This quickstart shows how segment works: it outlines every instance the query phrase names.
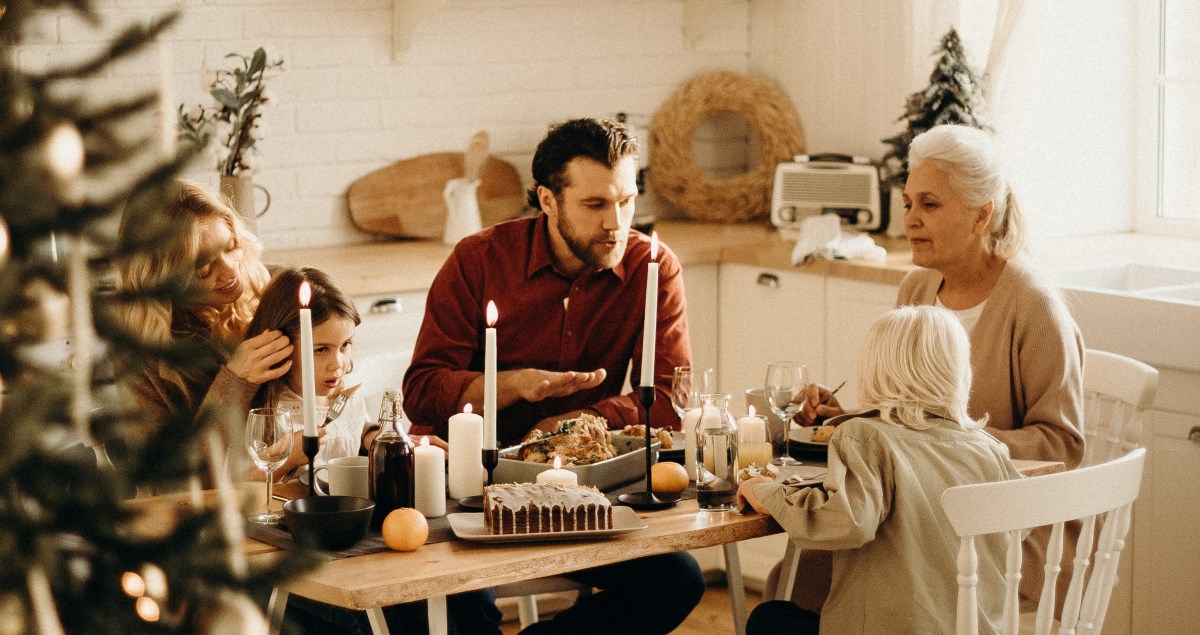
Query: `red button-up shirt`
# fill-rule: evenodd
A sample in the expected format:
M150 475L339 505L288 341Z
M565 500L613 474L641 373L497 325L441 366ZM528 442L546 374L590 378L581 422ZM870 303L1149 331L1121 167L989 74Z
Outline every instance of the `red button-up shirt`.
M437 275L429 292L425 315L403 385L406 413L415 425L431 426L435 434L447 437L448 418L457 412L462 394L484 368L485 306L490 299L497 304L497 371L530 368L558 371L607 369L606 381L593 389L536 403L518 402L497 413L497 439L501 445L516 443L542 418L588 407L605 417L613 428L642 421L636 393L621 394L631 361L634 381L640 376L643 316L650 238L631 229L624 258L614 268L587 273L573 281L554 270L545 215L501 223L460 241ZM656 395L651 417L654 427L678 428L679 422L669 399L674 367L691 364L682 269L674 254L660 242L657 338L654 371Z

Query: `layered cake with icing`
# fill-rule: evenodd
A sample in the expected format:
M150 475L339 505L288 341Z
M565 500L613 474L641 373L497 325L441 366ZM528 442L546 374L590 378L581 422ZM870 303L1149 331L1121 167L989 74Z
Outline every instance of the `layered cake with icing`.
M506 483L487 486L484 490L484 526L491 535L525 534L612 529L612 508L608 499L595 488L557 483L517 484Z

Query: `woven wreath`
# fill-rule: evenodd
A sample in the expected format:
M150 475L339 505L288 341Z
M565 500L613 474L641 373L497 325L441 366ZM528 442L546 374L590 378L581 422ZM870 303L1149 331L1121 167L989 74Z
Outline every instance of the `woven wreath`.
M745 221L767 217L775 166L803 152L805 145L804 137L798 118L788 97L769 82L722 70L707 73L691 79L673 94L653 117L650 127L650 164L653 183L661 194L691 219L716 221ZM747 172L729 179L716 179L707 174L697 163L692 153L694 135L699 125L718 112L731 112L748 119L759 141L758 163Z

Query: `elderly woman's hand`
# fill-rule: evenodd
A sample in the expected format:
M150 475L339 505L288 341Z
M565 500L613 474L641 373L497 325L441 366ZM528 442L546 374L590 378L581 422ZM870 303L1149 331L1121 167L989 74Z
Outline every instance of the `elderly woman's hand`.
M804 394L802 407L795 415L793 420L803 426L821 425L826 419L844 414L844 411L834 394L826 386L815 383L811 383Z
M754 491L754 485L764 483L772 483L774 480L766 476L755 476L741 482L737 491L737 507L745 513L751 508L760 513L769 514L769 510L765 507Z
M292 362L289 358L293 352L294 346L290 344L288 337L278 330L270 330L248 339L239 344L226 364L227 369L240 379L252 384L259 385L278 378L286 374L292 368Z

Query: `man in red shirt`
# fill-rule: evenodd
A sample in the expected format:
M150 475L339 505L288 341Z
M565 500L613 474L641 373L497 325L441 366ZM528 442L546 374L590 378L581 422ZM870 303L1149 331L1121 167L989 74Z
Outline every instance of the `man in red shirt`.
M642 421L636 393L621 394L631 360L633 377L640 377L642 329L651 240L630 228L636 195L637 141L619 124L608 120L578 119L553 127L534 153L530 204L543 212L537 216L498 224L461 240L433 282L411 364L404 379L405 410L414 423L432 426L434 433L447 437L448 418L471 402L478 413L482 408L486 302L497 304L497 438L502 447L519 441L533 428L549 429L561 420L585 411L605 417L612 428ZM671 553L574 572L565 576L601 590L548 620L531 625L524 633L668 633L683 621L703 596L705 585L697 562L687 553ZM672 252L661 244L654 380L657 394L651 417L655 426L679 427L669 396L674 367L691 364L681 267Z
M550 429L561 420L585 411L605 417L611 429L642 422L636 393L621 394L631 359L633 379L640 376L645 285L650 254L650 238L630 228L636 195L637 143L618 123L576 119L553 129L534 157L530 203L544 212L536 216L502 223L461 240L439 272L429 292L425 316L404 381L405 411L416 425L431 426L433 433L447 438L448 418L471 403L475 412L482 412L485 308L489 300L497 305L497 437L501 447L517 443L533 428ZM681 268L674 254L662 244L656 257L660 265L654 379L657 394L651 417L655 427L679 428L669 397L674 367L690 365L691 357Z

